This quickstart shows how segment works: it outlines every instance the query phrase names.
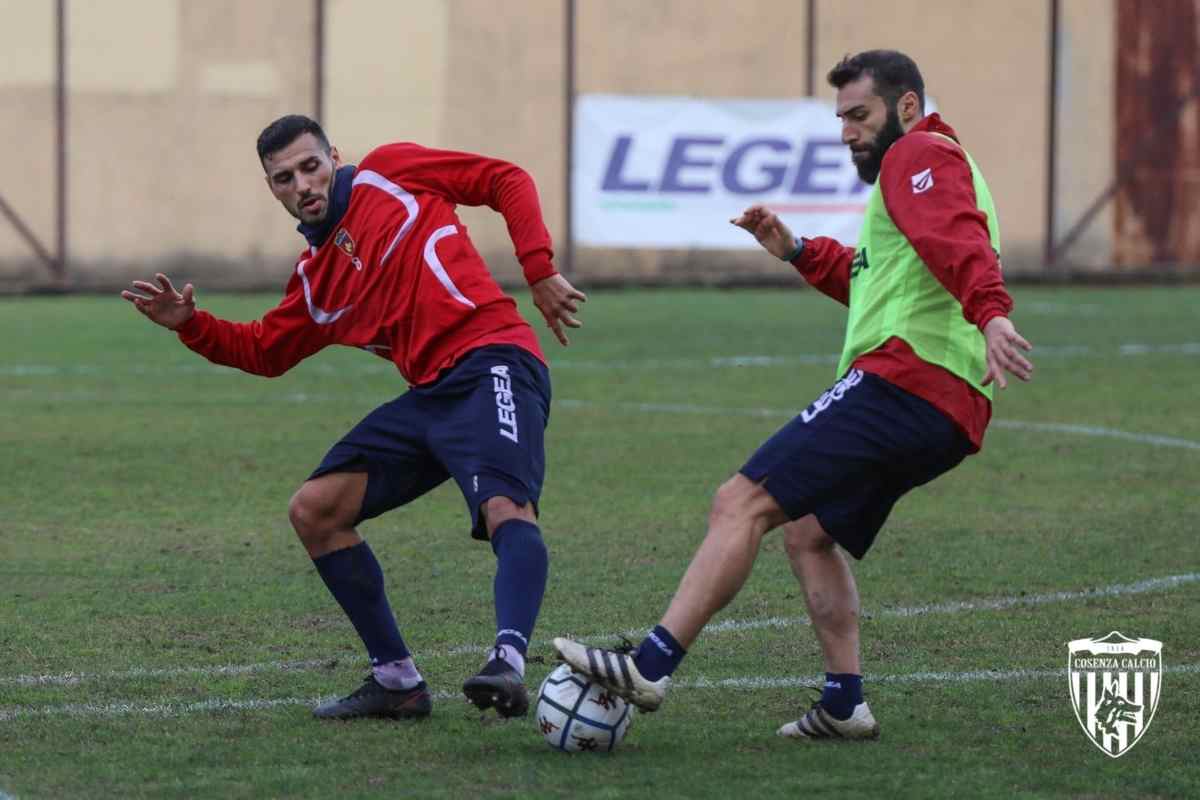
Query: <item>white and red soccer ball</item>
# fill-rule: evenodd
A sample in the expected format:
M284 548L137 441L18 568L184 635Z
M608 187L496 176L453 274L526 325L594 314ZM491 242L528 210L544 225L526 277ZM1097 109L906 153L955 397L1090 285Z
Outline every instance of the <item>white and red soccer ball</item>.
M562 663L546 677L539 689L534 722L550 747L567 752L611 752L621 742L631 723L634 709L627 701L572 671L568 665Z

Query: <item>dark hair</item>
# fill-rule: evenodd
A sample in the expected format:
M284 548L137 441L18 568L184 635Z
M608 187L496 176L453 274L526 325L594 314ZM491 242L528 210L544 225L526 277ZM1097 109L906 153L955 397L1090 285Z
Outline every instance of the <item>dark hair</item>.
M260 134L257 140L257 151L261 162L267 156L285 148L301 136L307 133L314 135L327 153L331 150L330 144L320 125L314 120L306 116L293 114L280 117L268 125Z
M838 89L866 75L873 77L876 93L885 99L889 106L894 106L900 97L909 91L916 92L920 108L924 111L925 100L923 79L915 62L905 54L894 50L869 50L845 57L829 71L827 78L830 85Z

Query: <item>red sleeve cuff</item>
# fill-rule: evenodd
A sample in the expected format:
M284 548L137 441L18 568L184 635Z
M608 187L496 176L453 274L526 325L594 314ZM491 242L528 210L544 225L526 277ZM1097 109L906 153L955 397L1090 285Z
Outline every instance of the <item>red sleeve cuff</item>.
M175 329L175 331L181 341L186 345L196 341L201 338L207 327L208 319L212 317L208 312L197 309L189 320L182 325Z
M521 261L527 284L531 286L558 273L554 266L549 251L539 250L525 256Z
M1010 311L1001 304L990 304L984 308L978 317L977 327L982 333L987 325L993 318L1006 316Z
M812 255L813 247L810 246L808 237L798 237L798 244L799 252L794 258L787 260L791 265L799 271L803 271L803 267L808 259Z

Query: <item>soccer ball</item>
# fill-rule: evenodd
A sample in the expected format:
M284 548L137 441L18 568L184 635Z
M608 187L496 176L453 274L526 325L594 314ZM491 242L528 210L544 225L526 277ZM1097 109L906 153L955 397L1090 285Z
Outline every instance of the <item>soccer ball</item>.
M539 688L535 719L535 723L548 744L556 749L568 752L594 751L607 752L613 751L623 738L631 723L634 709L627 701L572 671L568 665L562 664L548 675Z

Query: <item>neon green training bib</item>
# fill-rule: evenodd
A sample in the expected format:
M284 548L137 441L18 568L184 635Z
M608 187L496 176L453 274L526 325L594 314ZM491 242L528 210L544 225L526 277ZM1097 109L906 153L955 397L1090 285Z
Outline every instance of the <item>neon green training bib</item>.
M975 326L965 320L961 303L936 279L888 213L877 181L869 197L857 251L851 267L849 314L845 342L837 373L842 376L856 358L883 345L891 336L903 339L922 360L943 367L992 400L992 387L979 383L987 371L985 338ZM981 173L971 156L965 153L972 175L978 209L986 215L991 245L999 256L999 227L991 194ZM916 175L914 191L920 190L920 174ZM932 173L924 178L933 181Z

